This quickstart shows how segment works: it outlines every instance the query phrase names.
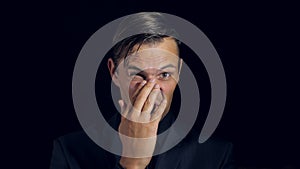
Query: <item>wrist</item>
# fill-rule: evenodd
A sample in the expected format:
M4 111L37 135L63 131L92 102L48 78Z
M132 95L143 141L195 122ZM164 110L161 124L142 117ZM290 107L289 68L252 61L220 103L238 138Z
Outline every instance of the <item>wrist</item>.
M132 158L122 157L121 158L119 162L120 165L125 169L145 169L148 164L149 163L145 164L143 162L144 160L141 161L141 159Z

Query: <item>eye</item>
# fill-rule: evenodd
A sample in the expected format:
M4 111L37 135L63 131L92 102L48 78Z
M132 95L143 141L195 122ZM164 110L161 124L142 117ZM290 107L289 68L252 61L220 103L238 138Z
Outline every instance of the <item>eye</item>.
M127 74L131 77L134 76L138 75L137 74L133 72L134 73L129 73Z
M159 77L160 79L164 80L168 80L171 75L169 72L164 72L160 74Z
M134 72L133 73L129 73L129 76L135 78L140 78L145 79L145 77L142 73L138 73Z

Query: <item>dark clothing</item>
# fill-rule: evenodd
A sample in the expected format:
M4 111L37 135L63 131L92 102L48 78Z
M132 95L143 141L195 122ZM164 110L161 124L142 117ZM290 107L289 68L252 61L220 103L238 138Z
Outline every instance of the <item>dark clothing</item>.
M232 144L227 142L214 139L210 139L204 143L201 144L197 142L197 139L185 139L166 152L152 157L151 161L147 168L152 169L197 169L195 168L204 169L235 169L232 154ZM82 131L82 132L73 133L59 138L54 141L53 155L52 157L50 169L116 169L120 168L119 161L120 157L104 150L96 144ZM160 122L158 134L162 132L170 126L175 119L171 116L168 115ZM116 129L120 121L120 117L115 117L117 118L111 126Z

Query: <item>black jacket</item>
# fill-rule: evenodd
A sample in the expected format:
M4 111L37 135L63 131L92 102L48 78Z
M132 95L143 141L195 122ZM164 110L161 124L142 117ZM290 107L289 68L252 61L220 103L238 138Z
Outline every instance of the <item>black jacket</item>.
M235 169L234 162L232 156L232 144L227 142L215 139L210 139L204 143L201 144L197 142L197 139L188 139L190 140L185 140L168 151L162 154L152 157L150 164L148 166L149 169L196 169L196 168L203 169ZM54 141L54 146L50 169L120 169L119 161L120 157L108 152L97 145L82 131L62 136ZM159 132L168 127L170 123L170 120L163 119L159 127ZM112 125L116 128L119 123L119 118L116 123Z

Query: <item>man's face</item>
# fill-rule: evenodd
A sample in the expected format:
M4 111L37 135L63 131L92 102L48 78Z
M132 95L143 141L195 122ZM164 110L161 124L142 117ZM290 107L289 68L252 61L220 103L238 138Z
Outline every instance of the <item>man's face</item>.
M179 74L181 66L181 59L177 56L179 55L178 50L177 44L174 39L168 38L164 38L162 42L158 42L155 44L143 44L137 51L137 47L133 48L133 51L131 55L127 56L125 60L120 61L119 65L116 71L115 81L117 81L117 85L120 89L121 95L123 100L128 104L134 104L136 98L134 97L139 85L143 80L150 81L151 79L155 79L155 83L159 84L161 92L157 97L155 104L157 107L165 96L167 100L167 106L163 114L163 116L169 111L175 88L179 79Z

